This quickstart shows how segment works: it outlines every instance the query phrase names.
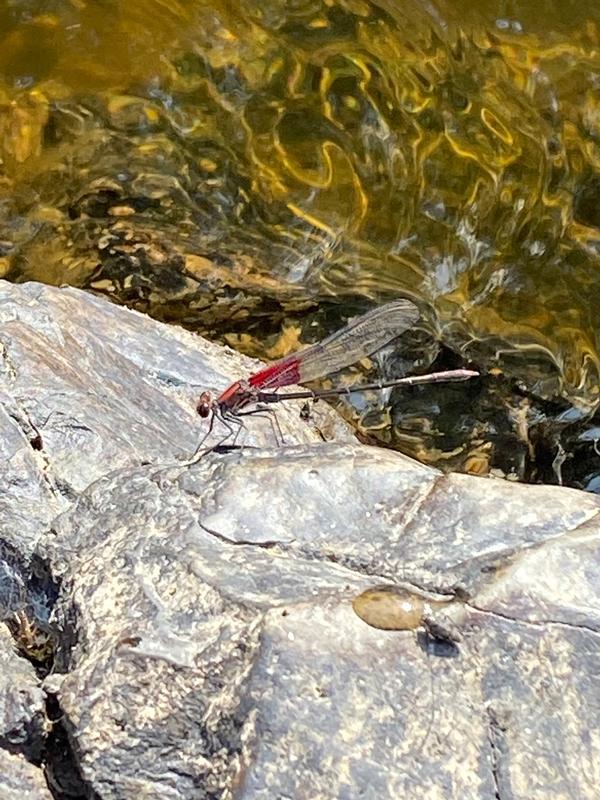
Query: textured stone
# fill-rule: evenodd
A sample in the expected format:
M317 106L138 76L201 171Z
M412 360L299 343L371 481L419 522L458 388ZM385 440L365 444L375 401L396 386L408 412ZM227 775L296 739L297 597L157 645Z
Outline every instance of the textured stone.
M24 756L14 755L0 748L0 800L52 800L52 795L47 786L42 770L25 760Z
M70 795L116 800L141 797L164 800L397 800L528 800L597 799L600 746L600 696L596 688L600 621L599 498L572 490L442 474L398 454L350 443L346 428L338 428L342 442L324 444L292 405L281 410L280 421L292 447L268 448L272 433L262 420L249 418L244 450L210 454L189 468L175 462L192 451L204 429L193 408L200 388L218 389L254 368L254 363L185 333L73 290L0 284L0 452L7 466L0 478L0 611L9 616L23 602L39 616L52 604L52 590L32 568L31 554L50 569L60 591L53 618L58 646L53 671L43 684L60 717L47 746L46 774ZM35 758L43 732L43 696L32 668L17 655L5 631L4 746ZM391 584L426 599L433 610L416 630L378 630L353 612L352 601L361 591ZM0 749L5 784L24 787L23 770L41 778L36 767Z
M39 681L31 664L17 654L13 640L6 626L0 622L0 753L2 748L18 753L22 753L30 759L40 760L47 728L45 709L45 696L40 686Z
M83 775L103 799L142 793L150 797L309 798L542 798L595 797L593 774L600 744L589 733L599 727L600 705L594 686L600 607L591 600L585 625L572 622L580 609L575 590L560 592L569 579L555 548L568 548L570 576L587 575L580 585L588 595L598 591L598 573L587 562L600 541L599 498L566 489L518 486L488 479L446 477L396 454L359 445L324 445L212 455L190 469L149 467L113 474L88 489L75 509L57 520L49 557L64 585L59 614L85 634L59 667L67 672L58 695L81 759ZM440 629L448 622L460 633L457 645L409 631L381 631L367 626L352 610L351 600L366 587L388 582L455 599L439 611ZM544 582L552 596L551 615L539 596L542 580L533 555L548 552Z
M175 327L168 326L75 289L57 289L33 283L16 286L0 281L0 336L2 404L17 430L26 431L26 439L35 439L47 482L59 502L69 502L91 482L120 467L190 456L207 426L194 411L201 389L222 390L236 378L250 373L259 363ZM282 408L278 419L289 441L320 441L320 437L313 427L298 419L298 403ZM253 419L241 441L251 445L272 442L272 428L261 419Z

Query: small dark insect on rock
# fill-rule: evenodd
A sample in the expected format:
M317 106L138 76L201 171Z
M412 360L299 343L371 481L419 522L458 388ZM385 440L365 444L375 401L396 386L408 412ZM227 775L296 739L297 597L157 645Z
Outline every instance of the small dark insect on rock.
M300 417L303 421L308 422L311 420L311 406L309 402L305 402L302 407L300 413Z

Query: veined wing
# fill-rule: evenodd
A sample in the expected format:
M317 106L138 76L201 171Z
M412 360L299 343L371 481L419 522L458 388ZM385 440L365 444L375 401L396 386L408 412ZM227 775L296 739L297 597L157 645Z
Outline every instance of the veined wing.
M346 326L318 343L283 358L254 374L248 380L250 385L258 389L272 389L315 380L342 369L377 351L415 324L419 317L419 311L413 303L406 299L399 299L378 307L355 319Z

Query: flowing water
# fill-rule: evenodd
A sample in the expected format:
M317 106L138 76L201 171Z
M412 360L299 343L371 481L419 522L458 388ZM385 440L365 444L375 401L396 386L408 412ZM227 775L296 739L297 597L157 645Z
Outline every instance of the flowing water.
M383 375L475 363L486 377L469 385L421 387L392 394L384 404L357 396L345 410L367 434L435 465L532 481L562 482L600 492L599 344L600 256L600 5L594 0L297 0L9 0L0 6L0 277L81 286L267 358L277 357L336 328L349 316L398 295L410 296L423 308L423 323L396 353L381 357L370 369Z

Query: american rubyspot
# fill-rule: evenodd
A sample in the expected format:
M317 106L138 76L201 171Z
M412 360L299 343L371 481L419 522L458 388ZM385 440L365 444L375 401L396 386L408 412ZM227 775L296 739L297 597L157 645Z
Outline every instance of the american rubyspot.
M466 380L478 376L478 372L466 369L451 370L335 389L301 391L283 394L272 391L290 385L312 381L338 371L379 350L415 324L420 315L416 306L408 299L398 299L376 308L353 320L344 327L319 342L278 360L243 380L236 381L214 399L209 392L202 392L197 405L197 413L204 418L211 417L209 429L199 446L197 452L213 428L216 418L230 431L220 444L235 434L234 441L242 425L241 416L264 413L268 408L260 407L287 400L316 399L369 390L380 390L396 386ZM258 405L256 409L244 410L251 404ZM237 426L237 432L232 428L232 424Z

